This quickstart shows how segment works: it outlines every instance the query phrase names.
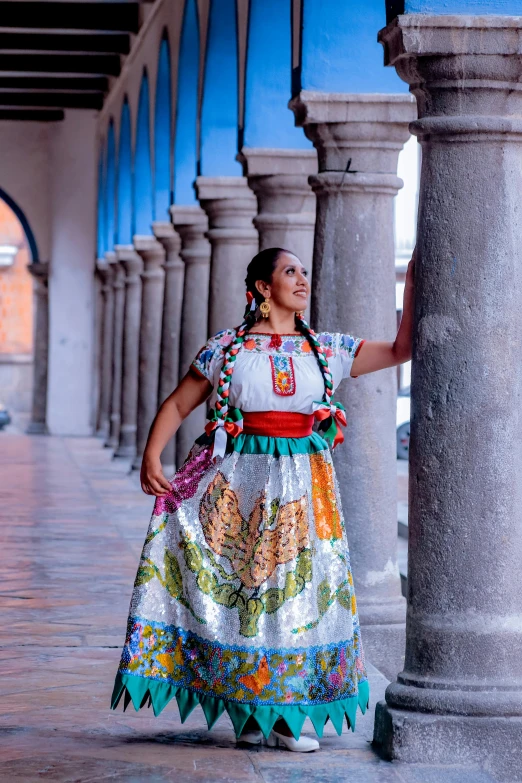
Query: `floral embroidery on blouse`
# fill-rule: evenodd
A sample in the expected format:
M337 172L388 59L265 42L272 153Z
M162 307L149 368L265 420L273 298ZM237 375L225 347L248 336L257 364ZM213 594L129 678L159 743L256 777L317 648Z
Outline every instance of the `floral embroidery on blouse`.
M217 355L221 356L226 348L230 345L235 336L235 330L231 329L227 329L219 332L208 340L198 353L192 363L192 367L201 375L211 382L213 379L213 360Z
M268 353L272 355L279 354L293 356L311 354L312 350L308 340L302 335L276 335L257 333L250 333L244 343L244 347L246 350L258 353Z
M246 352L269 355L271 357L307 357L311 359L315 358L311 345L304 335L278 335L252 332L247 335L242 347ZM234 329L228 329L219 332L208 340L198 353L192 364L197 373L206 378L213 384L215 367L221 365L224 352L234 339L236 333ZM363 340L346 334L323 332L317 335L319 341L323 347L327 360L336 355L346 360L353 360ZM281 395L281 391L277 392L274 382L274 390Z
M290 396L295 394L296 389L294 369L291 357L283 355L270 356L273 391L280 396Z

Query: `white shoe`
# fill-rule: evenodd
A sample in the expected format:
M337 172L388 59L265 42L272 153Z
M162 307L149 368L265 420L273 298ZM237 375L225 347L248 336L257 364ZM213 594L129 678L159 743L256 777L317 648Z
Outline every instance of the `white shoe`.
M262 733L259 729L258 731L248 731L241 734L237 739L237 743L242 743L254 745L258 745L262 743L263 737Z
M318 750L320 747L319 742L315 739L303 736L296 740L291 736L286 736L277 732L272 730L268 738L267 743L269 747L279 747L283 746L288 750L295 752L310 752Z

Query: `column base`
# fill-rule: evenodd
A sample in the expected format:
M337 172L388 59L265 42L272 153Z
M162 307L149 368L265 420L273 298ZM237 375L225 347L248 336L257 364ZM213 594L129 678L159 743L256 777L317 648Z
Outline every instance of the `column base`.
M26 430L26 434L35 435L45 435L49 434L47 426L45 422L39 422L31 421L28 425Z
M466 765L486 764L488 770L501 773L501 779L508 781L522 780L522 771L520 763L520 738L522 734L522 716L493 717L424 713L392 708L383 700L376 704L374 735L374 743L385 758L410 763L446 764L457 761Z
M142 461L143 457L143 454L139 454L135 453L134 458L130 467L130 470L133 471L137 470L141 470Z
M136 453L135 447L129 446L124 446L120 445L116 450L113 456L114 459L133 459Z

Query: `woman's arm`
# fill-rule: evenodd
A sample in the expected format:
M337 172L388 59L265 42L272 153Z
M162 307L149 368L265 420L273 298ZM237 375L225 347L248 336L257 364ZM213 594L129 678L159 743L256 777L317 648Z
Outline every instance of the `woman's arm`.
M402 318L396 338L394 342L365 341L353 362L350 374L354 377L401 364L411 359L412 344L413 307L415 249L408 266L405 284Z
M212 391L212 386L209 381L189 371L181 381L175 390L162 404L152 424L149 434L143 457L140 477L142 489L145 493L161 497L171 491L171 485L163 474L160 457L163 450L170 439L175 433L184 419L197 407L204 402Z

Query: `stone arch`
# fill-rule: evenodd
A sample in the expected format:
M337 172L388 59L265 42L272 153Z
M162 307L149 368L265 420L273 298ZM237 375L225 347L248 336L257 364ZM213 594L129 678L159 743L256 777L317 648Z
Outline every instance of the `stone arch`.
M204 176L242 176L242 168L236 157L238 150L238 50L236 7L235 0L214 0L210 9L204 78L201 123L200 173Z
M312 145L301 129L296 127L293 115L287 106L291 93L292 55L291 0L250 0L246 66L244 133L240 147L290 149L311 149Z
M363 0L356 8L350 3L325 2L321 0L301 0L301 16L299 26L299 64L294 73L293 94L297 95L301 90L320 91L330 93L406 93L408 88L392 68L383 68L382 46L377 40L376 32L385 25L385 8L382 0ZM326 50L329 57L323 56Z
M31 263L39 263L40 259L36 239L26 216L21 208L10 195L0 187L0 199L6 203L19 221L23 229L29 248L31 256Z
M153 218L153 191L151 161L150 128L150 96L148 71L144 67L139 95L134 162L133 193L133 210L135 218L135 232L139 235L150 235Z
M104 190L105 194L105 251L112 251L115 243L115 220L116 198L116 151L114 123L112 117L109 123L107 138L105 186Z
M131 245L134 231L134 223L132 191L132 150L131 127L131 113L127 96L125 96L122 106L120 123L117 168L117 211L116 244Z
M98 184L97 207L97 258L103 258L106 250L105 243L105 169L106 149L105 142L100 145L98 168Z
M195 205L197 201L193 185L197 172L197 125L200 47L198 16L196 0L186 0L183 19L179 55L174 154L174 186L173 199L176 204Z
M159 51L155 106L154 133L154 216L155 220L167 220L169 216L168 211L172 200L171 195L171 143L172 109L171 70L170 48L168 34L164 29Z

